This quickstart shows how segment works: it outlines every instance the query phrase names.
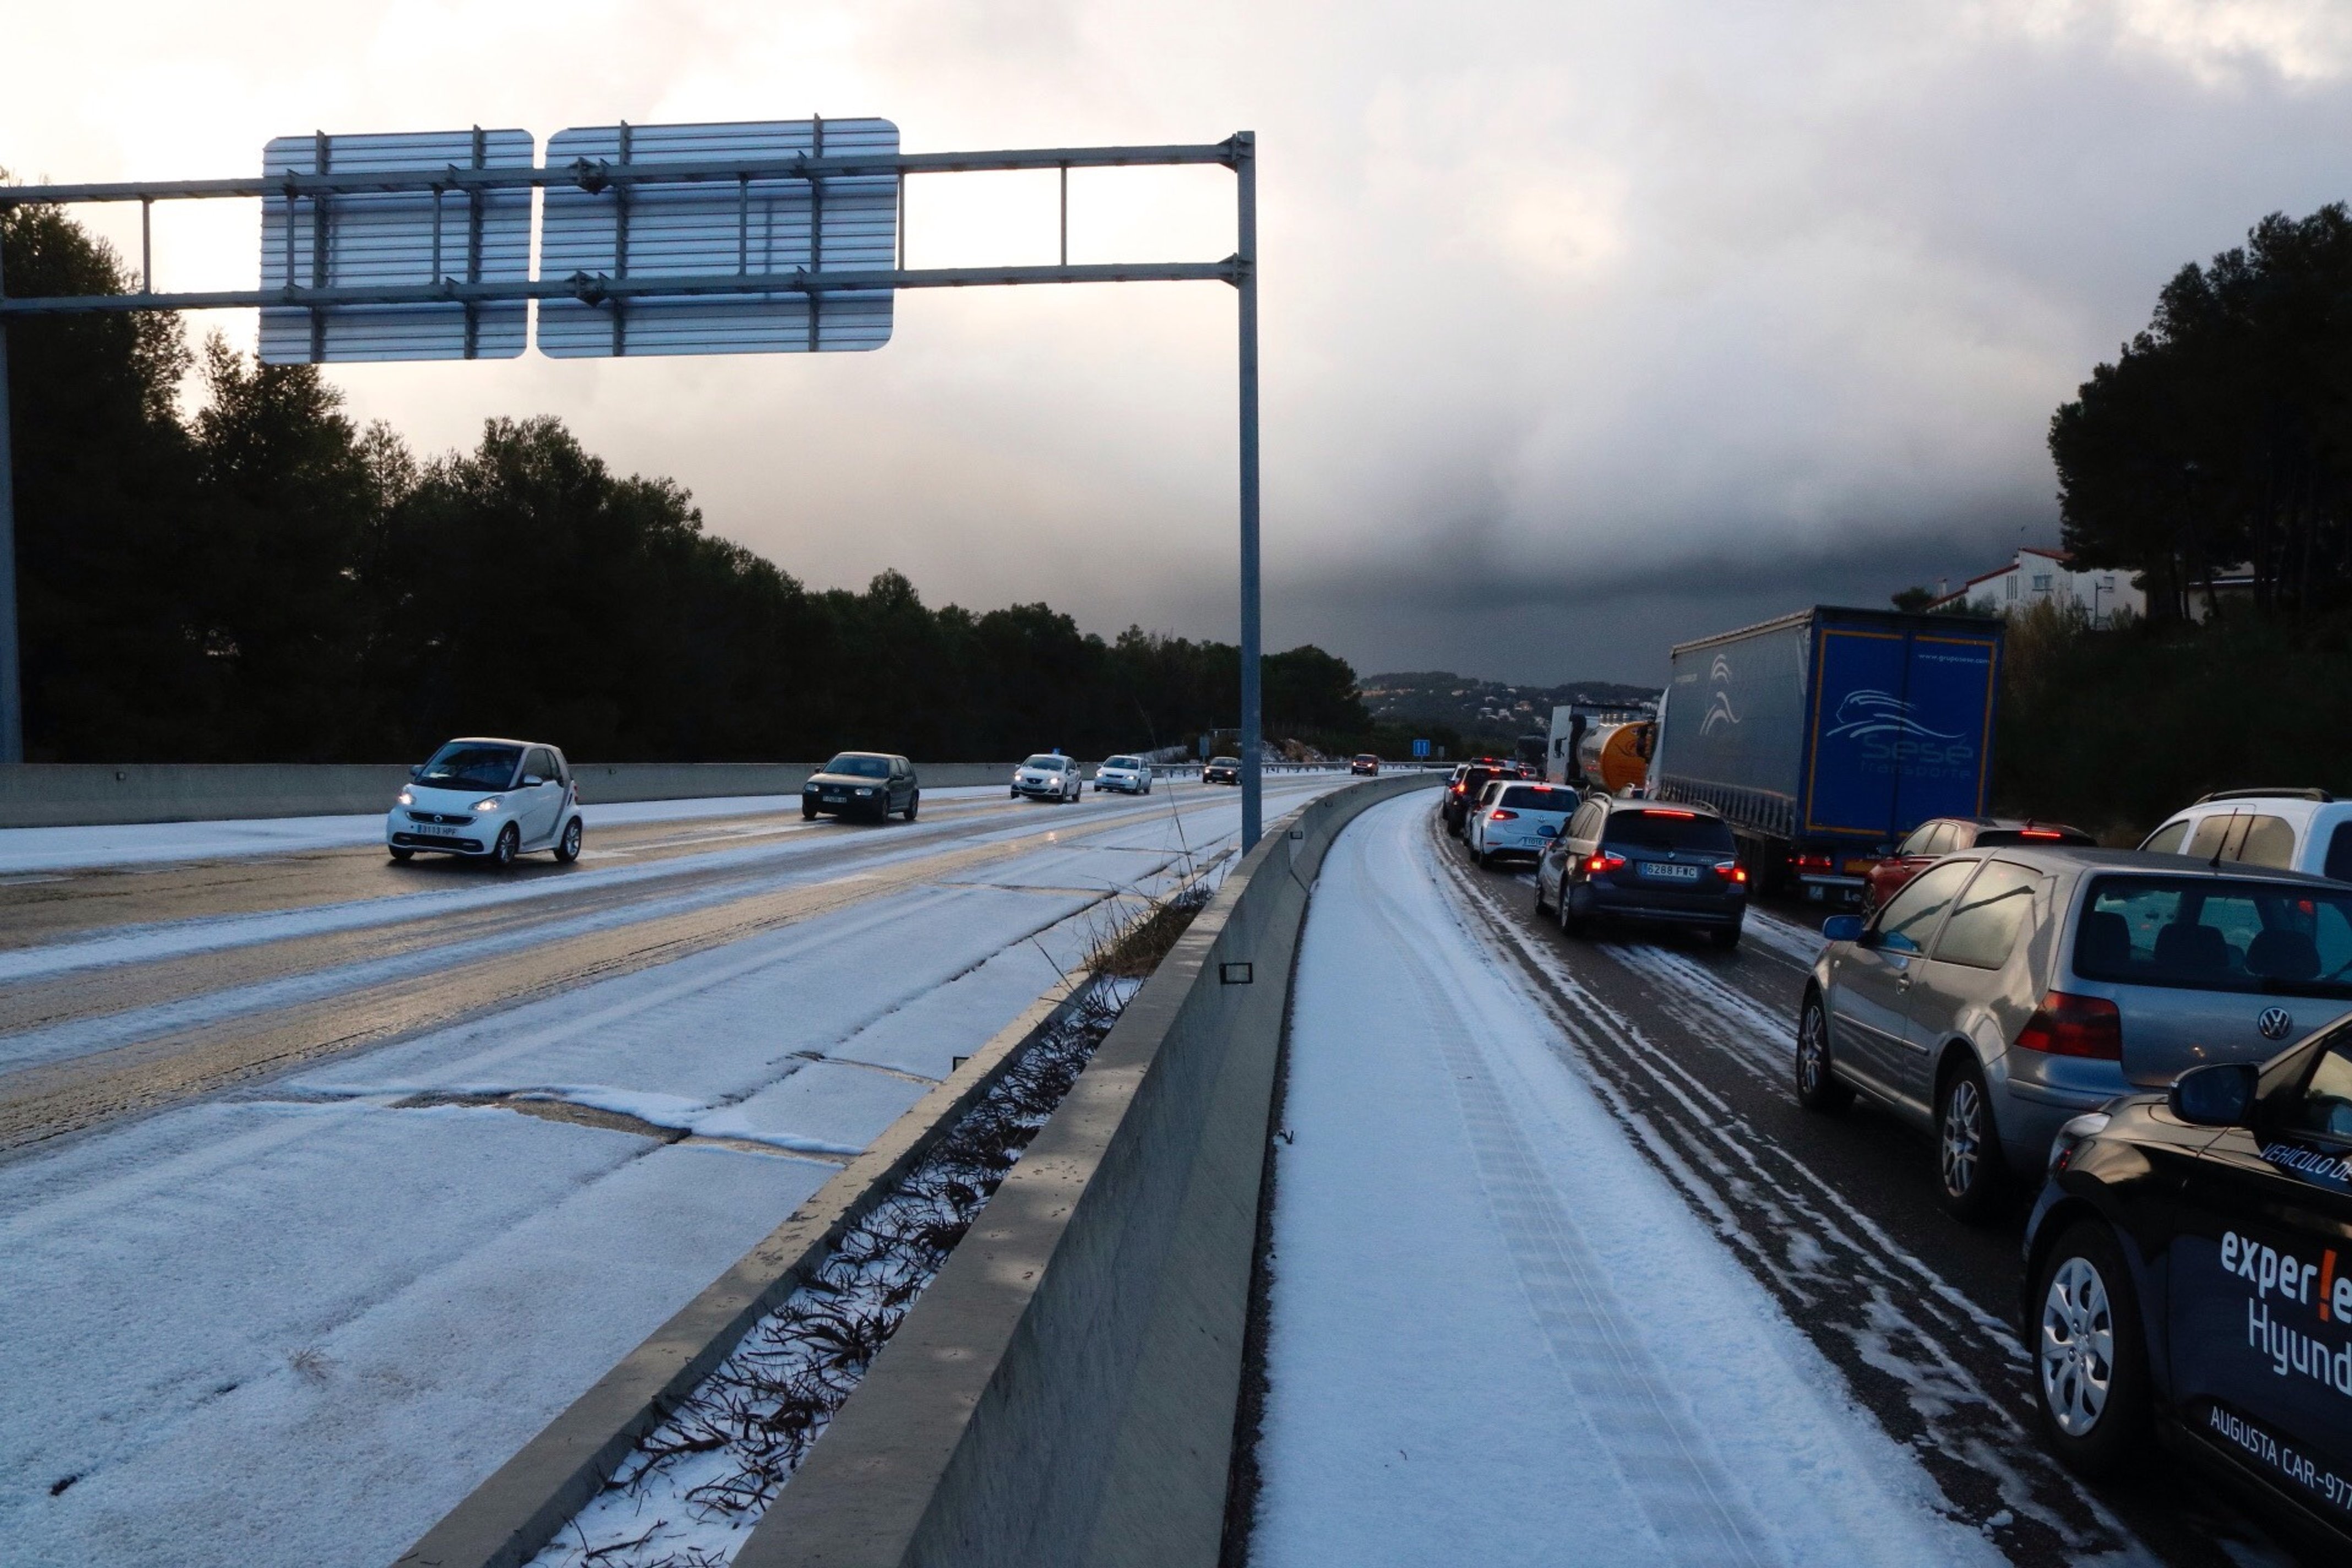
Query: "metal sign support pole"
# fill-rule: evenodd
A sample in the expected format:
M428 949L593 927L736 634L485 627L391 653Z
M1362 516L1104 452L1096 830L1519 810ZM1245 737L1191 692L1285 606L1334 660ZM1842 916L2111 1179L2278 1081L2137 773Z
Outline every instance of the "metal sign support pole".
M0 318L0 764L25 761L17 600L13 473L12 419L8 384L7 322ZM0 274L0 297L5 297L5 274Z
M1255 206L1254 132L1238 132L1234 139L1234 165L1237 178L1238 209L1240 546L1240 604L1242 849L1245 854L1260 838L1263 827L1261 689L1259 414Z

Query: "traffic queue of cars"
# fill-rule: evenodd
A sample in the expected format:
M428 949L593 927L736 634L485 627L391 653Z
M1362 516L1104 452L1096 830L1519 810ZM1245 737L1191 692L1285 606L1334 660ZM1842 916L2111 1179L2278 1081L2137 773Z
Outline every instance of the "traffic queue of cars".
M2168 819L2136 850L2103 848L2078 828L2012 819L1939 818L1922 824L1869 869L1865 914L1831 917L1801 994L1792 1060L1793 1097L1808 1110L1834 1113L1861 1096L1924 1132L1937 1196L1964 1221L2011 1215L2038 1189L2024 1235L2020 1307L2043 1433L2063 1461L2091 1476L2123 1470L2158 1433L2261 1489L2297 1533L2352 1553L2352 805L2314 791L2266 790L2212 795ZM1702 928L1723 947L1737 944L1749 889L1729 823L1706 805L1592 793L1566 803L1537 798L1511 766L1485 759L1459 768L1440 809L1478 862L1534 858L1536 910L1576 933L1599 921Z

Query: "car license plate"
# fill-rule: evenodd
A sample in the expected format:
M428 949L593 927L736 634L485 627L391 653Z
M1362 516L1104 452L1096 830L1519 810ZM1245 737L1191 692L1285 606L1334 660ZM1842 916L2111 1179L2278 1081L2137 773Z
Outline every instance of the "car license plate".
M843 804L846 797L840 792L824 792L821 797L824 802L833 804Z
M1642 877L1654 879L1670 880L1696 880L1700 871L1697 867L1670 863L1643 862L1640 868Z
M1874 869L1877 863L1875 859L1869 858L1849 858L1843 861L1843 870L1849 875L1866 876Z

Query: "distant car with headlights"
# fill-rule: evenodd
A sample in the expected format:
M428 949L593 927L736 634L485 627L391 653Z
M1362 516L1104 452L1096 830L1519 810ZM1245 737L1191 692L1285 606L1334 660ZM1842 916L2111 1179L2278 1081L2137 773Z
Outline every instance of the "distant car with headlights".
M2090 833L2065 825L2024 819L1985 817L1937 817L1923 823L1904 838L1892 854L1879 860L1865 875L1864 914L1883 904L1920 871L1946 855L1971 848L2023 844L2093 846L2097 842Z
M2130 1468L2154 1429L2254 1486L2273 1505L2263 1511L2314 1548L2311 1562L2352 1562L2352 1026L2338 1021L2260 1063L2214 1063L2187 1069L2162 1093L2135 1094L2065 1123L2047 1150L2047 1175L2026 1233L2021 1307L2043 1438L2068 1467L2097 1478Z
M1352 775L1377 776L1381 771L1381 759L1374 753L1360 753L1353 757L1350 763L1350 772Z
M1011 780L1011 797L1073 803L1080 798L1084 787L1078 764L1074 759L1056 752L1032 755L1017 767Z
M520 854L547 850L562 864L578 860L585 833L572 779L562 750L547 744L493 738L464 738L445 743L427 762L410 769L410 784L401 791L386 819L386 845L392 859L405 862L420 852L485 858L500 868L510 867Z
M1562 931L1577 935L1601 920L1702 929L1717 947L1735 948L1741 938L1749 887L1729 823L1710 808L1694 805L1674 805L1597 795L1585 796L1538 862L1536 904L1538 915L1555 911Z
M1240 762L1238 758L1228 756L1217 756L1210 759L1202 767L1202 782L1205 784L1219 784L1237 786L1240 781Z
M868 817L879 823L898 813L910 822L917 820L919 805L919 786L916 771L906 757L886 753L846 752L837 754L803 784L802 800L804 820L828 815L838 818Z
M1150 766L1139 757L1129 755L1116 755L1106 758L1096 769L1092 788L1098 793L1113 791L1133 795L1149 795L1152 780Z
M1794 1066L1795 1098L1809 1110L1836 1110L1861 1090L1933 1135L1939 1198L1950 1212L1970 1220L1998 1214L2011 1173L2034 1174L2061 1124L2129 1092L2164 1089L2187 1069L2205 1063L2261 1061L2295 1035L2352 1008L2352 888L2309 876L2137 852L2016 845L1952 856L1923 871L1871 917L1833 917L1801 1001Z
M1498 779L1488 782L1479 805L1467 814L1465 840L1474 862L1487 868L1506 860L1536 862L1583 801L1578 791L1566 785Z

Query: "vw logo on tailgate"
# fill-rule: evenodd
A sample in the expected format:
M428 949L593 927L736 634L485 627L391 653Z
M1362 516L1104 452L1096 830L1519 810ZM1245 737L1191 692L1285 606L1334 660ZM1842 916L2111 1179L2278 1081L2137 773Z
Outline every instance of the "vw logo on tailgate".
M2265 1009L2260 1014L2257 1022L2258 1030L2264 1038L2273 1041L2284 1040L2293 1029L2294 1022L2290 1014L2282 1007L2273 1006Z

